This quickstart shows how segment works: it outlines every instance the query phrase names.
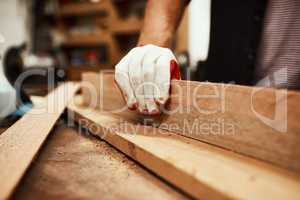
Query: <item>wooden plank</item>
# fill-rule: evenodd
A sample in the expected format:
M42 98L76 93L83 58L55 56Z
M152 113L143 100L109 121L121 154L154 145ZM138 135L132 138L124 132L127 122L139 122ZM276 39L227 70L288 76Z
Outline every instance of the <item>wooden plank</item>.
M0 178L0 199L8 199L36 155L41 146L68 103L79 88L79 84L69 82L60 86L47 96L47 104L36 106L26 114L5 132L0 135Z
M192 139L160 129L147 126L138 125L133 122L124 121L124 119L111 114L84 107L69 105L68 108L80 126L86 127L91 133L100 137L115 147L171 183L180 188L197 199L254 199L258 200L273 199L284 199L295 200L300 198L300 175L266 163Z
M108 111L122 117L140 122L147 121L151 121L154 126L222 147L237 152L273 163L283 167L300 171L300 110L298 105L300 101L300 96L299 92L261 88L241 86L237 85L193 82L191 81L172 81L172 93L170 101L165 113L159 117L150 119L138 114L134 111L128 111L123 98L118 88L113 81L113 72L102 72L101 74L89 73L83 75L83 82L84 86L83 91L85 103L102 111ZM273 120L276 114L277 120Z
M38 156L22 180L12 198L15 200L22 200L45 199L49 200L66 199L87 199L91 200L106 199L162 199L166 200L181 199L187 199L173 188L152 174L104 141L97 140L93 137L89 135L83 130L67 127L64 123L55 128L43 146Z

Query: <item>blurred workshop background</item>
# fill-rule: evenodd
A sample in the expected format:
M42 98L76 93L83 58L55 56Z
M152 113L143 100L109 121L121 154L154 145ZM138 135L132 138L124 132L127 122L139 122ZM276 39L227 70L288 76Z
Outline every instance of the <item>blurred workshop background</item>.
M144 9L146 4L146 0L141 0L137 1L131 0L1 0L0 5L0 42L1 68L1 76L6 75L9 82L13 83L20 73L36 69L40 70L22 82L24 89L28 95L39 95L47 93L47 82L49 74L54 74L54 80L59 81L70 80L75 81L80 80L82 72L93 71L98 71L102 69L113 69L115 64L133 47L135 46L143 23ZM200 25L205 26L205 22L199 24L199 16L193 16L201 13L203 20L209 14L206 8L209 4L204 2L202 6L196 6L198 9L195 13L192 8L199 1L194 1L184 15L184 18L182 22L175 38L173 47L182 69L183 77L191 64L195 66L195 61L201 59L199 56L205 57L205 50L198 50L205 48L208 44L204 37L194 37L202 31ZM193 37L203 41L197 41L197 46L195 50ZM188 26L189 23L195 23L198 26ZM197 58L193 58L193 52L196 52ZM203 8L204 12L199 12L199 8ZM189 27L193 27L194 31L189 31ZM193 22L193 18L198 19L197 22Z

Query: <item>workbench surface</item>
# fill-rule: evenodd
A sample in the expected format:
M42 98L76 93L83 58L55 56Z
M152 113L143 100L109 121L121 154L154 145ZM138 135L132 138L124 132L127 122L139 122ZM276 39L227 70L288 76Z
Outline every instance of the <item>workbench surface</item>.
M103 141L80 133L76 128L69 128L62 124L56 127L47 140L39 154L22 180L14 194L13 199L74 199L171 199L187 199L186 196L151 173Z

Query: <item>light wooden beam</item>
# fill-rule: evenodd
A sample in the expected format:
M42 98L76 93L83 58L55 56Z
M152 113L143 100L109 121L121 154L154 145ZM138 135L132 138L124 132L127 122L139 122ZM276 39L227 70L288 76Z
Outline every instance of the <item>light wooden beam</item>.
M71 99L79 88L79 84L69 82L60 86L48 95L46 99L46 104L39 104L32 109L27 113L18 121L12 126L0 135L0 200L8 199L14 190L37 153L43 143L49 134L51 130Z
M160 128L213 144L221 147L266 161L291 169L300 171L300 111L299 107L300 97L300 92L241 86L237 85L193 82L191 81L172 81L172 92L170 103L167 107L166 111L173 111L170 113L166 113L158 117L150 119L135 112L127 109L123 98L118 88L114 82L113 72L103 72L101 73L87 73L83 75L83 91L85 104L103 111L111 112L126 119L130 119L141 123L146 120L152 120L154 125Z
M79 126L87 128L91 133L100 137L115 147L158 175L179 188L197 199L250 199L263 200L267 199L280 200L285 199L294 200L299 199L300 189L300 175L248 157L244 156L192 139L160 129L140 125L133 122L129 122L120 117L107 113L84 107L69 105L68 109L73 115Z

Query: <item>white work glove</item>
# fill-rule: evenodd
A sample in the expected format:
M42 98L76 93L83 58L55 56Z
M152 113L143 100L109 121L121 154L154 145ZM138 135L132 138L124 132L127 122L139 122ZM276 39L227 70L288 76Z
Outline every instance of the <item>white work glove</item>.
M115 66L115 80L121 90L124 97L127 103L128 108L132 110L138 109L139 112L146 115L155 115L160 114L160 105L164 105L167 101L169 97L170 87L170 80L175 79L180 79L180 71L175 57L170 49L160 47L153 45L147 45L134 48Z

